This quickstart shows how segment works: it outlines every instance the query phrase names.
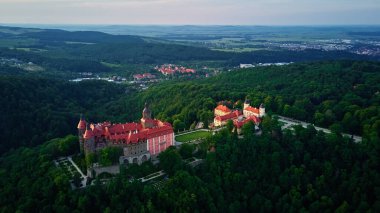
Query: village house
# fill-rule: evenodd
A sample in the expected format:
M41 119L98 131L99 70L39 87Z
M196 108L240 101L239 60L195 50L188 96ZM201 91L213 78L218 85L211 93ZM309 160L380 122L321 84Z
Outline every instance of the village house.
M133 75L134 80L136 81L140 81L146 79L152 79L156 78L156 76L150 73L145 73L143 74L137 74Z
M159 66L161 67L156 66L155 69L165 75L171 75L177 72L177 73L186 74L193 74L197 72L193 69L187 68L182 66L178 66L173 64L165 64L163 65Z

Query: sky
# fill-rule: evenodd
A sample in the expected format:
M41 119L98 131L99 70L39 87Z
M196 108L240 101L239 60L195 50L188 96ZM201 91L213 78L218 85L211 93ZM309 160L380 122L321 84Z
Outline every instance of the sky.
M185 24L206 25L322 25L380 25L380 0L0 0L0 23L41 24L142 24L181 25Z

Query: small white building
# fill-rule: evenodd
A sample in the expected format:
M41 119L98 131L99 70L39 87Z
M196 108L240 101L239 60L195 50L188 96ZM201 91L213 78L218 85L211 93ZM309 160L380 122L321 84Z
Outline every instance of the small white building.
M240 68L252 68L256 66L252 64L240 64Z

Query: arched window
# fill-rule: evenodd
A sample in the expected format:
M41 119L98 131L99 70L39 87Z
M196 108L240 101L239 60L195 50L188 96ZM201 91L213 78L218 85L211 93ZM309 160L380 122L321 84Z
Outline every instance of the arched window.
M133 159L133 163L136 164L138 163L138 158L136 157L134 158Z

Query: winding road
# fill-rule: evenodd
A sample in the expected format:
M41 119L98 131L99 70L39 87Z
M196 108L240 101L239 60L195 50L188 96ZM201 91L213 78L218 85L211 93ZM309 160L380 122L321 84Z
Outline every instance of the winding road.
M284 127L283 125L282 128L283 129L291 129L292 127L296 125L300 125L305 128L309 125L312 125L318 131L322 131L328 134L332 133L331 132L331 130L325 128L314 126L314 124L309 123L301 121L286 117L277 115L279 121L285 123ZM353 139L356 143L362 142L362 137L354 135L343 133L342 135Z

